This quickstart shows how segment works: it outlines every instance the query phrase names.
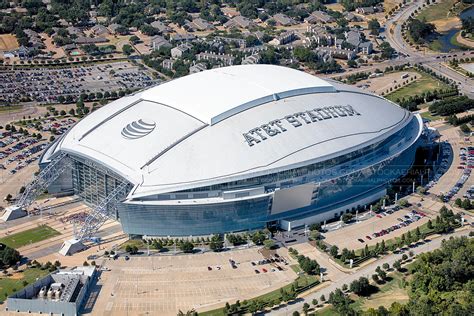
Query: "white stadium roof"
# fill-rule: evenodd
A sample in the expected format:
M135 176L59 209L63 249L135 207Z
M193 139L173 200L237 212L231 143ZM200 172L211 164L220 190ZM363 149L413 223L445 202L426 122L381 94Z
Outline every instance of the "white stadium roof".
M345 85L326 81L302 72L284 67L265 65L246 65L215 69L183 77L115 101L90 114L78 123L45 156L46 160L54 151L62 150L98 162L137 185L129 197L137 197L210 185L288 169L337 156L382 140L404 127L413 119L413 114L384 99ZM309 121L311 109L335 106L350 106L358 115L341 115L332 119ZM265 140L249 130L262 126L273 126L274 138L260 131ZM243 134L252 135L257 141L246 139ZM278 124L283 126L276 132Z
M284 97L308 93L327 92L334 92L335 88L327 82L317 77L288 68L262 65L256 66L228 67L213 69L171 81L163 85L159 85L144 92L141 98L167 105L186 113L208 124L214 124L234 114L255 106Z

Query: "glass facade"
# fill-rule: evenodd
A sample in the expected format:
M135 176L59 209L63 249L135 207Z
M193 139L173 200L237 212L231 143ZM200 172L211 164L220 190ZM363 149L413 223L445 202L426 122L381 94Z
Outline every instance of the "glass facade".
M97 205L106 198L105 197L124 181L118 176L108 170L79 157L72 157L74 166L72 175L73 183L74 193L79 196L88 204L92 206ZM118 219L118 213L116 207L110 208L112 216L116 219ZM121 198L125 198L125 192Z
M138 200L126 201L118 204L116 217L120 220L125 233L136 235L165 236L176 236L203 235L241 231L265 227L268 222L306 217L326 213L331 214L330 210L361 200L376 191L384 188L389 183L404 175L412 165L417 147L417 142L413 143L420 127L415 118L401 130L382 141L336 158L281 172L237 181L183 191L151 196ZM74 158L75 164L73 175L74 188L77 194L90 204L96 204L123 180L118 176L93 163ZM311 182L314 186L309 205L301 208L272 213L273 192L278 189L283 189ZM257 187L264 188L253 195L248 193L228 199L223 197L223 191L231 189L251 189Z
M119 212L123 229L125 233L138 235L167 236L177 236L204 235L260 228L264 227L268 218L270 197L261 197L254 199L221 203L198 205L155 205L133 204L122 203L118 205Z

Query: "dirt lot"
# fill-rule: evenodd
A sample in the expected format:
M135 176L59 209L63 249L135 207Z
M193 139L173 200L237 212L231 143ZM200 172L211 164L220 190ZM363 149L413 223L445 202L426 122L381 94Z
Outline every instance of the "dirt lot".
M213 309L222 306L227 302L233 302L254 297L276 289L296 279L296 273L288 266L283 266L284 270L271 272L272 266L268 264L257 266L251 265L251 261L263 259L257 248L227 252L172 256L168 255L145 257L132 257L128 262L122 257L116 260L107 260L104 265L112 270L103 273L98 285L101 288L98 299L92 310L92 315L124 315L128 314L175 315L179 310L186 311L194 308L200 311ZM229 263L230 257L237 262L238 269L232 269ZM257 275L253 270L267 268L267 273L262 272ZM208 265L213 269L208 272Z
M380 95L383 93L387 94L390 88L394 88L395 85L400 84L405 81L409 80L413 77L420 76L416 71L403 71L401 72L397 72L386 74L384 76L363 80L357 83L357 86ZM408 74L408 78L402 79L400 77L405 74Z
M7 51L17 49L19 46L15 36L11 34L1 34L0 37L0 51Z

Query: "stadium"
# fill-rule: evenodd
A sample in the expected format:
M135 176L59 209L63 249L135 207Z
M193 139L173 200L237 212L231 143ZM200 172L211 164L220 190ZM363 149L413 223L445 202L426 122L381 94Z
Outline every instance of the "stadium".
M95 111L80 121L46 150L39 162L44 168L55 156L67 154L73 165L49 186L50 193L73 192L91 206L98 206L116 187L126 187L112 211L113 217L119 220L125 234L147 236L194 236L250 230L273 226L288 230L308 224L338 218L344 213L360 209L384 196L390 183L404 175L413 164L423 126L421 118L383 98L337 82L324 80L294 69L268 65L244 65L208 70L168 82L117 100Z

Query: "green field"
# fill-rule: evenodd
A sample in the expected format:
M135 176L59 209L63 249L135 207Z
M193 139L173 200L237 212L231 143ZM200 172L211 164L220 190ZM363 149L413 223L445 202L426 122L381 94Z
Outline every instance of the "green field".
M450 87L443 82L432 77L424 73L418 73L420 78L401 88L387 95L386 98L392 101L396 101L398 99L406 98L412 96L418 95L424 92L431 91L439 89L446 89Z
M10 112L8 111L14 112L18 111L22 109L22 106L18 105L14 105L16 106L0 106L0 113L5 112Z
M25 287L22 282L27 281L29 284L35 281L38 277L42 277L48 274L50 272L47 270L42 270L38 268L29 268L24 271L16 273L11 277L3 277L5 276L0 277L0 301L2 304L6 297L6 296L10 295L16 291L21 289Z
M423 10L422 11L417 17L419 20L423 20L423 19L428 22L445 18L449 17L451 17L447 15L449 10L452 8L453 4L457 2L457 0L443 0L434 5L430 6Z
M1 238L0 237L0 242L10 247L17 249L23 246L45 240L55 236L60 235L60 233L47 225L43 225L38 227L14 234Z
M438 120L443 118L442 116L434 115L432 114L428 111L421 113L421 117L429 120L432 121Z

